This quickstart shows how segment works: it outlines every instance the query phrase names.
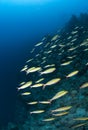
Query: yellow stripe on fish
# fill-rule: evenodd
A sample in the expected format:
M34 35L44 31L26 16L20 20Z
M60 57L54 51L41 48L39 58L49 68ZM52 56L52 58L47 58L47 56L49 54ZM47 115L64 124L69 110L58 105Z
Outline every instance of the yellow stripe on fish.
M41 84L35 84L31 86L30 87L30 88L34 88L41 87L45 84L39 83Z
M31 111L30 114L39 114L45 112L44 110L38 110L34 111Z
M48 118L41 121L45 121L46 122L55 120L55 118Z
M69 92L67 91L63 90L61 91L57 93L56 93L54 97L50 99L50 102L59 98L67 94Z
M29 105L34 105L38 103L37 101L33 101L33 102L26 103Z
M31 94L31 92L25 92L20 94L23 96L26 96Z
M74 120L82 120L83 121L88 120L88 117L81 117L73 119Z
M28 81L30 82L27 82L21 86L17 88L19 90L24 89L32 85L32 81Z
M62 116L68 114L70 112L63 112L62 113L54 114L51 115L55 116Z
M77 70L78 71L74 71L67 75L66 77L71 77L77 74L79 71Z
M41 70L41 67L33 67L26 70L26 72L27 74L39 71Z
M45 86L49 86L57 83L61 80L60 78L57 78L53 79L44 84L43 88L44 90Z
M72 106L67 106L59 108L58 108L54 110L51 110L51 112L57 112L64 111L68 110L72 108Z
M41 76L43 74L48 74L53 72L57 69L55 68L51 68L47 69L42 72L40 72Z
M80 89L88 87L88 82L84 83L83 85L81 85Z

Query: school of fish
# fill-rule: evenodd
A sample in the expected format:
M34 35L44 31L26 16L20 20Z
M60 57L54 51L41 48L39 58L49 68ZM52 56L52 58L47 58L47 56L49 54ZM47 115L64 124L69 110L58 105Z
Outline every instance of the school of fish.
M77 86L78 92L79 93L81 93L84 88L87 92L88 90L88 72L87 74L88 68L88 30L85 31L85 28L82 26L78 26L76 25L70 33L68 32L69 33L66 32L65 36L64 36L59 33L50 38L44 37L40 42L36 44L30 53L31 55L35 53L38 49L38 53L33 57L30 57L26 62L23 68L22 68L20 72L25 74L27 81L25 80L19 83L18 92L20 96L25 99L26 104L29 106L29 113L31 116L35 114L38 115L38 114L42 116L42 122L51 122L56 120L60 118L61 120L61 117L64 118L64 116L70 115L72 110L75 109L76 104L72 105L71 103L66 103L69 105L63 104L59 105L59 101L60 102L64 100L70 95L71 95L71 91L77 89L72 87L71 85L70 89L72 90L67 89L66 84L63 89L60 85L67 83L67 82L72 84L73 81L75 81L75 86L80 83L75 80L79 79L77 81L81 80L81 75L86 74L87 80L85 77L85 81L81 81L81 84ZM83 126L88 124L88 116L85 115L84 117L77 117L69 120L74 120L74 123L75 122L71 128L72 129L79 128ZM57 101L58 105L53 108L52 109L52 105L56 104ZM85 39L81 40L82 35L83 37L85 33ZM32 107L34 104L34 110L30 109L31 105ZM83 59L84 61L85 64L82 63ZM77 125L77 121L79 121L78 123Z

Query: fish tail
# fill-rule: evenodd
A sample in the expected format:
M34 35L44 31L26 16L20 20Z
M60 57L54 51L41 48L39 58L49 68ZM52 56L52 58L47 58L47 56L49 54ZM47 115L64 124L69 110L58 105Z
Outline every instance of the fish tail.
M46 85L45 83L43 86L43 91L45 89Z
M40 70L39 73L40 77L42 74L42 72Z
M17 88L17 91L20 91L20 88Z
M29 112L31 116L32 113L33 112Z
M26 72L26 75L30 74L26 71L25 72Z
M51 105L52 100L48 100L48 101Z
M29 87L32 88L32 86Z
M66 80L67 79L70 77L66 76Z
M53 111L51 109L50 113L53 114Z

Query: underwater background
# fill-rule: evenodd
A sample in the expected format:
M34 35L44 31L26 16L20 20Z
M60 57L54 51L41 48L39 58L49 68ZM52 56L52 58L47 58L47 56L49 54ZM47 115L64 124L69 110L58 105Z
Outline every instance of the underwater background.
M17 0L1 0L0 3L0 59L0 95L0 129L3 130L37 130L35 129L44 130L56 130L60 128L60 130L65 130L76 129L80 130L84 129L88 129L88 123L86 122L88 119L88 92L87 94L88 86L88 40L88 14L88 1L86 0L33 0ZM49 80L59 77L61 79L60 86L62 87L58 88L59 83L55 84L55 89L51 82L51 86L46 86L44 91L40 88L33 88L33 90L28 90L27 91L33 93L32 97L30 99L30 95L22 96L26 91L26 89L19 91L18 90L20 82L25 82L32 81L34 85L36 81L42 78L46 79L42 83L46 85ZM53 120L52 117L48 111L50 111L60 107L64 107L65 106L74 106L71 112L74 113L66 117L62 116L62 118ZM65 90L71 93L68 96L61 99L61 102L59 99L55 100L53 104L48 104L48 106L40 104L32 106L26 103L31 102L38 100L38 102L47 100L48 102L58 91ZM40 67L43 69L38 73L30 73L30 69L27 75L25 71L21 71L27 63L27 69L33 67ZM50 72L45 72L44 78L42 72L46 70L46 65L51 65L55 63L55 71L53 74L51 69ZM77 77L73 76L71 80L66 79L66 75L77 70L79 72ZM46 114L44 113L36 115L30 115L30 112L33 112L38 109L47 111ZM66 120L68 121L74 118L84 118L77 122L73 121L67 124ZM66 63L71 65L61 68L60 64ZM51 122L40 122L43 120L48 118L52 120ZM87 84L82 87L86 87L80 91L79 87L85 83ZM33 62L26 63L26 61L33 58ZM42 48L41 45L35 46L36 44L43 42ZM82 127L73 127L78 124L82 125ZM69 52L70 47L74 51L76 52ZM31 50L36 47L35 51ZM47 45L48 42L51 45ZM72 55L74 59L71 59ZM71 60L72 64L69 64ZM53 66L49 67L53 69ZM55 50L50 51L54 48ZM60 53L59 57L57 55ZM70 59L67 59L68 56ZM45 62L44 64L41 62ZM86 123L86 125L82 123Z

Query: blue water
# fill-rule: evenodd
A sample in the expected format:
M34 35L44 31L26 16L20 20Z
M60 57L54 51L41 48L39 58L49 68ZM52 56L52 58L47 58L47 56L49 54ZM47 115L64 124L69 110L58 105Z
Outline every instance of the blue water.
M15 108L17 96L17 89L18 83L20 79L20 70L29 56L29 52L35 43L39 42L45 35L49 34L53 34L63 27L65 23L69 20L72 14L74 14L79 15L79 14L84 12L88 12L88 0L42 0L28 0L31 2L29 2L25 0L27 2L22 2L22 0L17 0L20 2L10 2L14 0L1 0L0 3L0 124L5 124L9 122L7 121L12 121L14 117Z

